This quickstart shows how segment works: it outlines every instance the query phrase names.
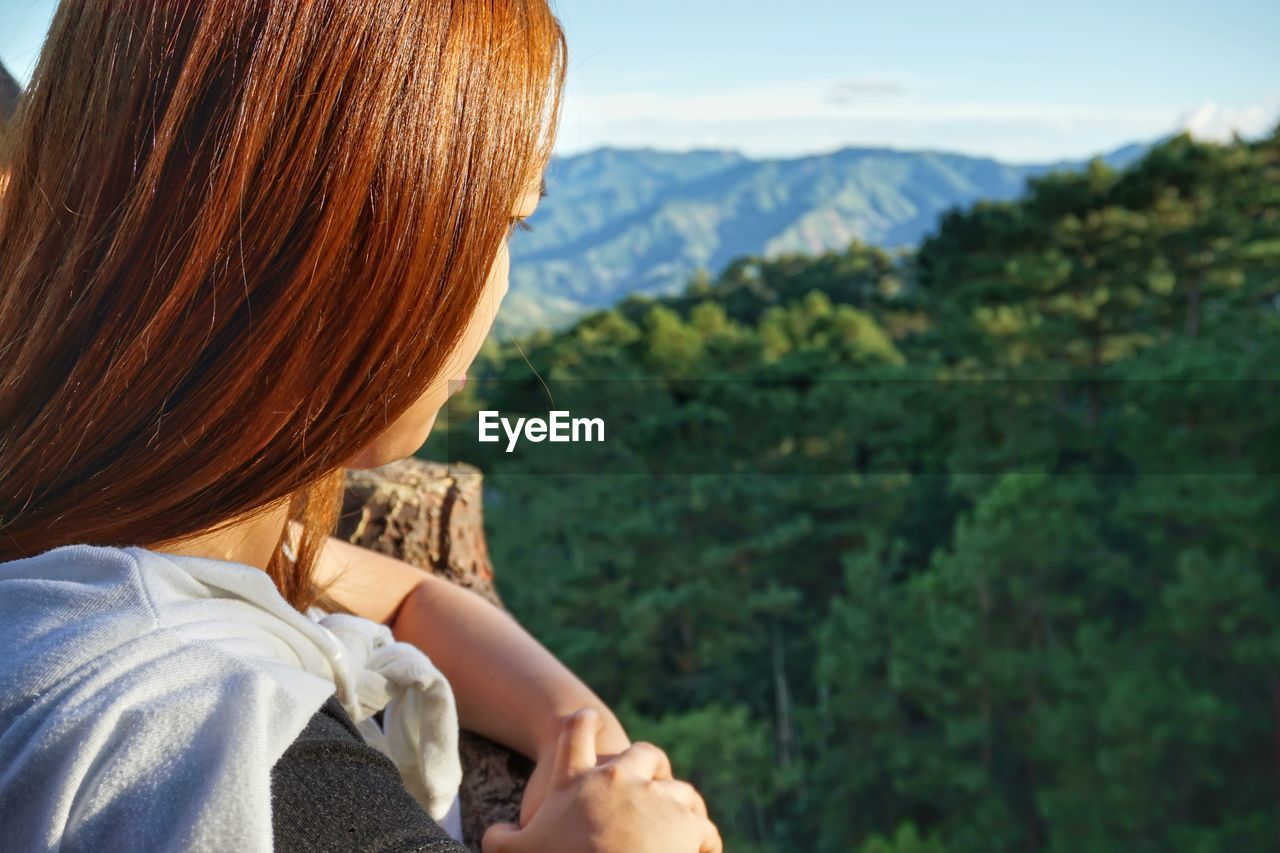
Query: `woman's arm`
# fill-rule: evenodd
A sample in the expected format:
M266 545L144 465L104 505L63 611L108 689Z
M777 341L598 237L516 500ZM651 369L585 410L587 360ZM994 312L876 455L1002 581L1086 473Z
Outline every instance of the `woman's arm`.
M457 705L460 725L537 761L553 747L563 717L582 707L597 708L605 722L597 738L597 752L604 756L621 752L631 743L619 721L603 701L508 614L479 595L397 559L330 537L322 556L316 579L322 583L333 582L328 595L357 615L389 625L397 639L420 647L451 683Z
M274 850L341 850L350 853L383 853L390 850L411 850L435 853L469 853L469 848L452 839L444 828L410 795L397 768L387 756L367 744L335 695L330 697L271 768L270 780Z

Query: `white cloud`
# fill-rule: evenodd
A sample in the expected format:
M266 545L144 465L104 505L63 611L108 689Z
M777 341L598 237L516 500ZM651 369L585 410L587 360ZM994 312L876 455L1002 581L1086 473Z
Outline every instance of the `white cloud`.
M1201 104L1184 115L1178 126L1191 132L1197 138L1223 142L1231 140L1235 134L1248 138L1261 136L1271 131L1280 119L1280 94L1267 99L1264 103L1241 105L1225 105L1210 101Z
M1015 120L1058 122L1105 121L1121 117L1145 116L1174 119L1169 110L1097 106L1085 104L987 101L979 99L943 102L901 89L902 97L874 99L853 97L831 98L831 92L840 92L848 81L816 81L803 83L766 85L748 89L706 94L696 94L653 90L574 96L571 92L566 105L593 121L622 120L647 120L704 122L749 120L830 119L890 120L920 123L956 120L1002 121Z
M872 75L857 78L842 80L830 85L824 96L826 102L838 105L849 104L866 98L905 95L913 89L906 81L898 77Z
M764 85L712 93L650 89L584 94L568 91L559 148L564 153L605 145L646 146L676 150L698 147L735 148L753 156L792 156L852 145L874 145L951 150L1025 162L1084 157L1132 142L1152 140L1189 126L1195 134L1217 139L1234 128L1248 136L1268 131L1280 115L1280 98L1256 104L1229 106L1210 103L1189 110L1187 106L1111 105L1071 102L948 99L928 96L922 87L899 76L872 76L860 78L816 80Z

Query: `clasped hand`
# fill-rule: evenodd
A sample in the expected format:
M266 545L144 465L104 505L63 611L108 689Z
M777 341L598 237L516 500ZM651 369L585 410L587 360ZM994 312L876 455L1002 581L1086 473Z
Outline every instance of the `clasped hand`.
M489 827L482 840L483 853L530 853L555 849L567 853L723 853L723 844L717 829L708 816L704 800L689 783L674 779L669 759L658 746L638 741L615 755L597 755L596 739L605 721L595 709L584 709L564 718L555 741L540 755L521 802L520 826L507 823Z

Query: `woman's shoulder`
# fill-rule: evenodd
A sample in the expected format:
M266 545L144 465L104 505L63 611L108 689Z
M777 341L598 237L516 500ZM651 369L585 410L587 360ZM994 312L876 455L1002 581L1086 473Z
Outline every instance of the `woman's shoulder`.
M74 545L0 566L0 724L0 849L145 849L149 850L392 849L461 850L408 792L394 763L362 739L327 678L327 632L283 602L260 570L214 560L176 559L142 549ZM351 847L352 835L369 843Z
M0 563L0 647L6 651L0 659L0 724L15 702L45 696L87 674L94 660L108 658L116 648L154 630L158 624L139 581L135 560L122 549L72 545L52 549L31 557Z
M326 665L327 639L313 621L289 607L264 573L251 567L211 560L182 562L145 549L69 544L31 557L0 564L0 647L7 651L0 661L0 727L7 713L38 697L50 699L74 689L111 696L131 676L153 675L181 690L221 691L229 683L262 680L297 696L314 710L334 688Z
M216 849L271 849L270 771L334 689L332 682L264 655L236 654L222 630L232 623L203 623L199 606L179 628L164 624L138 575L138 560L124 549L70 546L0 566L0 739L0 849Z

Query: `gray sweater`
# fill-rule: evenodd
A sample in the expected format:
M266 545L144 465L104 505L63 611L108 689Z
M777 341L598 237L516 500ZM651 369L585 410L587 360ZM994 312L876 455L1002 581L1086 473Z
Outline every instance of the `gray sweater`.
M319 851L337 853L407 853L421 851L464 853L469 849L450 838L405 789L396 766L383 754L366 743L335 696L329 698L271 770L271 784L275 851Z

